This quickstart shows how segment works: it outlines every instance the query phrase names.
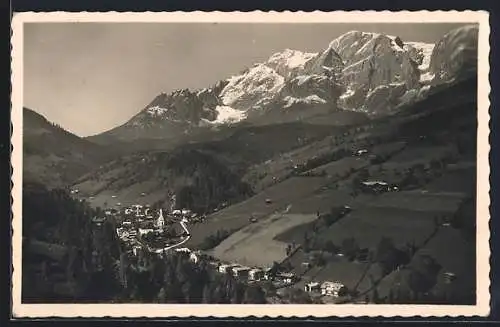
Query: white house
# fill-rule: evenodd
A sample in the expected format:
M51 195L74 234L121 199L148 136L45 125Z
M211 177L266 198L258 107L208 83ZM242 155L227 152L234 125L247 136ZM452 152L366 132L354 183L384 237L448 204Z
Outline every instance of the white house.
M329 281L326 281L321 284L321 294L323 295L336 297L341 296L346 293L347 289L343 284L337 281L333 282Z
M188 248L179 248L175 249L176 252L191 253L191 250Z
M253 268L248 272L248 276L250 280L252 280L256 281L260 280L264 277L264 273L262 269L257 268Z
M226 273L234 267L238 266L240 265L234 264L222 264L218 267L218 271L221 273Z
M321 288L320 289L320 284L317 282L310 282L306 284L305 285L304 290L307 292L319 292Z
M237 266L232 268L232 272L233 276L238 277L246 278L251 268L242 266Z
M140 235L143 236L141 235L145 235L149 233L153 232L155 231L151 228L139 228L138 230Z
M133 253L136 257L138 255L142 248L142 247L137 245L133 247Z
M187 209L182 209L182 212L181 210L182 215L189 215L191 214L191 210Z
M181 210L176 209L172 211L172 214L176 216L181 215L182 214Z
M195 253L191 252L189 258L190 261L196 264L197 262L198 264L199 259L197 255Z
M289 284L293 283L295 280L295 275L292 273L280 273L275 277L277 277L283 281L284 283Z

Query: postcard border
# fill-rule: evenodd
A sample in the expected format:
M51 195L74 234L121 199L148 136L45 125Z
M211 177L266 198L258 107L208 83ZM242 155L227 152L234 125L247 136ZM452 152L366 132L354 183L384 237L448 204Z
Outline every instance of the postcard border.
M489 40L490 34L489 13L485 11L375 11L323 12L319 11L307 12L264 12L260 11L246 12L197 12L142 12L31 12L15 13L12 20L12 76L11 116L12 130L11 144L12 148L11 160L12 170L12 244L13 262L12 285L12 307L14 316L18 318L59 317L108 317L131 318L158 317L181 318L193 317L198 318L217 317L221 318L254 317L292 317L296 318L325 317L476 317L487 316L490 311L490 229L489 225L490 215L489 207L490 203L489 130L490 115L488 110L490 105L489 56L490 49ZM22 60L23 42L23 24L31 22L123 22L200 22L237 23L242 22L271 23L302 23L349 22L353 23L398 22L467 22L479 24L478 57L478 131L477 144L478 148L477 163L477 217L489 217L477 220L477 304L473 306L445 305L302 305L287 304L283 305L236 305L156 304L21 304L21 269L22 191L22 150L23 64Z

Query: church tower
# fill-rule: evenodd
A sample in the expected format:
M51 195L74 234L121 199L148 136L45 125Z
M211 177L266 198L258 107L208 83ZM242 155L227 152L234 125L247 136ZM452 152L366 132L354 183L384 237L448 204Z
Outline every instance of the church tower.
M161 229L163 229L165 224L165 220L163 216L163 212L161 208L160 207L159 216L157 220L157 227Z

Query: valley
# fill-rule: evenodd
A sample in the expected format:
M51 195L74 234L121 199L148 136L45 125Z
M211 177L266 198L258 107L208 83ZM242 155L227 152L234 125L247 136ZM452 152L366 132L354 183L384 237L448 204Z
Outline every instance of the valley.
M213 295L209 280L216 284L226 277L262 289L267 302L299 303L289 292L299 292L306 303L393 303L475 304L476 176L477 80L467 59L472 55L469 36L474 34L474 27L465 27L434 45L404 42L397 37L352 31L333 40L323 52L307 53L286 50L238 75L201 90L178 90L170 94L161 94L127 123L101 134L82 139L53 125L34 112L25 110L24 161L24 182L36 181L71 195L68 199L53 190L49 200L79 203L71 214L48 212L62 221L45 221L23 233L28 238L65 247L85 247L84 261L90 266L91 258L99 257L99 274L116 269L120 277L110 294L123 292L123 300L152 301L160 296L158 288L143 294L136 287L145 283L139 277L167 264L182 266L177 248L189 255L191 273L170 273L188 286L187 275L209 288L206 298L204 286L191 293L200 303ZM456 42L464 44L464 71L448 64L444 58ZM43 192L30 190L27 211L34 223ZM86 237L75 241L60 236L78 226L85 228ZM156 275L157 288L171 287L172 294L183 293ZM92 215L92 228L85 222L71 223L72 218ZM319 290L319 285L335 284L343 292ZM215 268L203 278L196 274L210 265ZM101 235L96 245L89 245L91 234ZM263 274L250 277L249 271ZM101 295L106 300L113 296Z

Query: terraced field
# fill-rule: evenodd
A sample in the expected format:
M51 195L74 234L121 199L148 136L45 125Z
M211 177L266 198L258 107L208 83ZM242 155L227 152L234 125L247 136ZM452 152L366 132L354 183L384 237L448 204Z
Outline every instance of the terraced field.
M252 224L233 234L214 249L213 254L216 257L224 261L235 262L251 266L271 267L274 261L279 262L286 258L286 243L273 239L276 235L297 225L313 221L316 219L316 215L284 214L275 214L257 224Z
M244 201L231 206L213 214L208 217L205 223L194 225L191 228L192 237L188 245L191 246L196 246L202 242L206 237L220 229L231 230L239 229L244 227L250 223L250 218L254 217L259 220L264 218L276 212L280 212L284 210L291 204L311 194L322 187L326 181L322 178L318 177L294 177L266 189L260 193ZM267 198L272 202L266 203Z

